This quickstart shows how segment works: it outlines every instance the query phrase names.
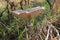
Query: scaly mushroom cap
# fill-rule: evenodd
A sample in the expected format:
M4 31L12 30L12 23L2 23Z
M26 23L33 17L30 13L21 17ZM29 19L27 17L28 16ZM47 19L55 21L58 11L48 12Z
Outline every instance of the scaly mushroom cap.
M44 9L44 7L34 7L36 8L31 8L24 10L16 10L12 12L13 15L20 18L28 18L37 17Z

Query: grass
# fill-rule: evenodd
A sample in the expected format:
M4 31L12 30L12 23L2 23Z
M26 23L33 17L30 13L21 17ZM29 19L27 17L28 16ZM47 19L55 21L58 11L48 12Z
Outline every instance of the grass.
M3 13L3 16L1 17L1 21L0 21L1 23L0 23L0 32L4 34L0 34L0 36L2 35L3 37L1 39L6 40L7 39L8 40L8 38L6 38L7 37L6 35L7 35L8 32L17 33L17 38L18 40L21 40L22 37L23 37L23 35L26 31L25 31L26 29L24 29L24 26L26 24L26 21L23 20L23 21L18 18L15 17L14 19L9 20L8 17L7 18L8 14L7 14L7 11ZM32 18L32 24L35 26L36 24L37 23L40 22L41 23L44 17L44 16L46 14L42 13L42 14L40 14L40 16L36 18ZM39 2L38 5L35 4L34 8L36 6L40 5ZM43 6L45 6L46 7L47 5L44 4ZM28 7L24 7L24 9L28 8ZM42 5L42 4L41 4ZM26 5L27 6L27 5ZM2 11L2 10L1 10ZM21 27L21 28L20 27ZM20 29L19 28L20 28ZM7 31L7 32L6 31ZM10 35L10 34L9 35ZM3 39L4 38L4 39Z
M0 39L2 39L2 40L9 40L10 39L10 37L8 37L10 35L10 33L12 33L15 34L13 35L15 37L16 37L15 40L21 40L22 37L23 37L24 34L26 32L25 26L26 26L27 21L19 18L16 18L16 17L12 16L12 18L9 20L7 16L8 16L8 14L7 11L6 11L3 13L3 16L1 17L1 19L0 19L0 36L1 38ZM44 12L42 12L42 14L39 15L38 17L34 18L31 19L33 27L32 28L35 27L38 22L40 24L42 23L42 21L46 15L47 18L50 18L51 17L50 9L49 9L49 5L47 4L47 2L44 2L44 3L38 3L33 5L32 7L36 7L36 6L44 6L45 7L45 11ZM24 9L27 9L28 8L27 5L24 6ZM0 10L0 13L4 9ZM60 7L58 11L59 11L60 14ZM9 34L8 36L6 35ZM13 40L12 38L11 40ZM18 35L16 36L16 35ZM1 9L1 8L0 8ZM29 22L29 21L28 21ZM12 35L12 34L11 35ZM15 35L15 36L14 35ZM12 36L11 36L12 37Z

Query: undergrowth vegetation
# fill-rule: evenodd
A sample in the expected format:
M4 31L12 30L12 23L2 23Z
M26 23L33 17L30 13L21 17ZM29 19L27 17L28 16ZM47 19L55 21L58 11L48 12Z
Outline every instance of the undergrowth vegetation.
M31 4L32 6L31 6L31 9L33 7L41 6L42 7L42 6L45 7L45 10L37 17L36 18L32 18L32 19L22 19L22 18L17 18L17 17L13 16L12 15L8 13L8 10L6 10L3 13L2 17L0 17L0 40L27 40L28 38L26 37L27 34L26 34L26 31L29 29L28 33L30 33L29 35L32 35L32 37L28 39L33 40L36 39L37 40L38 37L38 40L40 40L41 39L42 40L42 39L45 40L45 36L46 36L45 34L41 34L39 33L39 30L41 29L41 26L46 26L48 21L46 22L46 25L44 25L44 21L43 20L47 21L46 20L49 20L50 21L51 18L54 18L54 16L51 16L50 8L48 4L46 1L41 3L35 3L35 4L32 4L32 3ZM2 11L4 10L4 8L0 8L0 15ZM24 9L27 9L28 8L27 5L24 6ZM57 16L60 15L60 7L59 7L58 12L59 12L59 14ZM31 26L31 28L28 27L28 29L26 29L27 26ZM42 38L41 37L40 38L38 36L41 35L42 36ZM29 21L31 25L29 25ZM38 33L40 34L37 36ZM19 8L17 8L18 10ZM47 18L45 19L45 18ZM37 27L37 26L39 26ZM40 29L39 28L40 27ZM11 9L10 9L11 10ZM43 33L43 32L42 32ZM26 35L25 35L26 34ZM29 36L30 37L30 36ZM34 38L35 37L35 38Z

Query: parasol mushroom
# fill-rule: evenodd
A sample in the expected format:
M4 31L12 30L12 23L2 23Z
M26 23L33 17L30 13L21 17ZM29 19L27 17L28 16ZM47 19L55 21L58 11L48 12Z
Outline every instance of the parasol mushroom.
M26 40L30 40L29 39L28 34L29 33L31 33L29 34L31 36L32 33L29 32L33 31L32 30L31 28L33 27L30 26L31 24L30 20L31 22L31 18L36 17L44 10L44 7L33 7L35 8L31 8L24 10L18 10L12 11L12 15L16 16L16 17L25 19L28 18L29 19L27 24L29 25L26 25L25 30L26 28ZM31 31L29 31L29 30L30 30Z

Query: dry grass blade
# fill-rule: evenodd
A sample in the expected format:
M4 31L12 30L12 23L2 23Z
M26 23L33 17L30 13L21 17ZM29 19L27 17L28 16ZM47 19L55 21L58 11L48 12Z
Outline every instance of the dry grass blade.
M49 22L48 28L49 27L47 35L45 39L46 40L50 39L49 38L49 35L53 36L51 35L53 34L50 34L49 30L50 32L52 27L56 32L57 34L57 38L55 38L51 37L51 40L54 40L52 39L56 40L56 39L60 40L59 35L59 31L54 27L56 26L54 26Z
M47 30L47 35L45 39L46 40L48 40L50 33L49 32L51 28L51 25L47 25L49 26L48 32Z

